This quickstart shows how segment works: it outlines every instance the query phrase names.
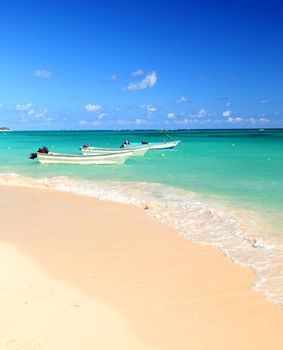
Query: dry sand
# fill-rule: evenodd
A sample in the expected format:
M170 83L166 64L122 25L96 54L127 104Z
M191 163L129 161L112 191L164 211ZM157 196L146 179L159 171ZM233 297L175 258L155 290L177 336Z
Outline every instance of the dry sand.
M172 229L145 215L143 209L88 198L42 190L1 187L0 188L0 220L1 224L0 245L0 350L35 350L146 349L182 350L217 349L283 349L283 311L281 307L268 301L250 288L256 277L249 269L235 265L214 248L189 242Z

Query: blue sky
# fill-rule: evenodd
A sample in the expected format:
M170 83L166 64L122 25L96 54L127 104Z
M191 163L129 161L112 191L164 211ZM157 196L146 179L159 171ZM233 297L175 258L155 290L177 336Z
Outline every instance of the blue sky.
M129 1L11 1L0 4L0 126L8 126L16 130L33 129L86 129L209 128L283 127L283 5L278 1L232 1L171 1L156 2L145 0L137 2Z

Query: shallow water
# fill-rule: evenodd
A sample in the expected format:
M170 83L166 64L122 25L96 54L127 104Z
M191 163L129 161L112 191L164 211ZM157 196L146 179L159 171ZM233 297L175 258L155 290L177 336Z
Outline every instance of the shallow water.
M79 153L79 147L84 143L99 146L119 146L126 138L136 142L145 139L152 141L162 140L161 133L154 131L105 131L13 132L0 134L0 183L5 184L47 188L135 204L149 207L147 213L173 226L184 236L195 241L212 244L223 250L225 254L235 261L253 268L260 279L254 287L260 290L271 299L283 303L283 185L283 130L194 131L171 131L171 137L182 141L174 150L150 151L142 158L131 158L122 166L41 165L28 159L28 154L37 150L38 146L47 146L50 150L60 152Z

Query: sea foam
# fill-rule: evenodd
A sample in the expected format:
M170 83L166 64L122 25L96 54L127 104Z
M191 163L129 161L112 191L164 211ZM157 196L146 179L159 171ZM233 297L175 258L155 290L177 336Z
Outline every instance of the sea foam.
M223 251L225 255L235 262L252 268L258 278L256 282L252 287L262 293L269 299L283 305L283 241L279 239L265 235L260 224L260 220L257 213L250 211L237 209L223 204L218 200L195 193L155 183L108 181L101 181L79 180L64 176L47 178L33 178L25 177L12 173L0 173L0 184L5 185L46 189L72 193L78 195L95 197L99 199L131 204L144 207L147 214L174 228L187 239L197 242L212 245Z

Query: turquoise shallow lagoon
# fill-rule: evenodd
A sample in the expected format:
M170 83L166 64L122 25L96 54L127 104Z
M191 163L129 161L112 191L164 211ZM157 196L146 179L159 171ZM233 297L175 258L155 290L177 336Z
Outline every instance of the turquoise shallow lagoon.
M47 146L51 152L79 153L79 147L85 143L97 146L110 147L119 147L124 140L139 141L161 141L163 137L159 131L44 131L4 132L0 133L0 183L49 188L107 199L149 206L149 214L157 217L178 229L182 234L190 239L215 245L221 249L234 260L252 267L260 279L255 287L274 300L283 302L283 263L282 259L283 229L283 130L193 130L171 131L170 135L174 139L183 141L174 149L148 151L144 158L131 158L122 166L43 165L28 159L28 154L35 151L41 146Z

